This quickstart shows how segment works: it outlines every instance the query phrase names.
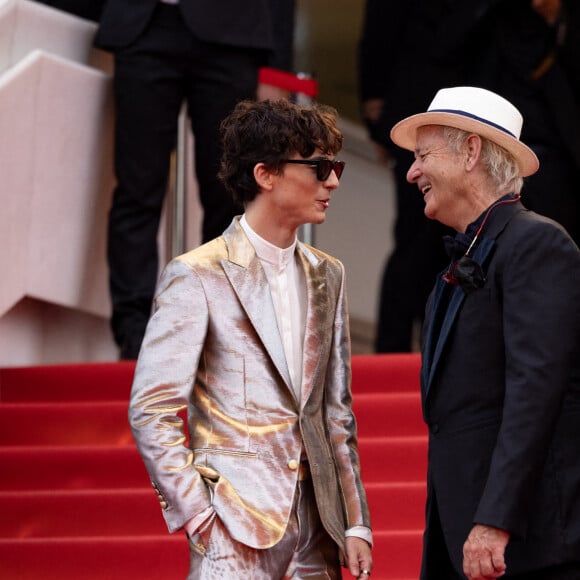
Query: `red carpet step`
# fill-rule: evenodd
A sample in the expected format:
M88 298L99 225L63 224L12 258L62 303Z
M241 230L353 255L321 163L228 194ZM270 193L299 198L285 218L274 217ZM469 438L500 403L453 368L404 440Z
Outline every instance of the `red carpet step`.
M77 536L134 536L162 534L166 529L149 488L133 488L129 489L104 489L11 491L0 493L0 511L3 515L0 521L0 538L16 538ZM394 484L390 483L370 484L367 488L370 505L380 505L389 519L381 524L379 529L421 529L424 493L422 485L417 483Z
M427 466L427 458L426 453L427 439L426 435L405 437L398 436L370 437L363 437L359 439L359 452L361 457L362 467L361 465L363 479L366 484L383 481L396 482L422 482L425 478Z
M65 445L70 444L81 445L90 443L121 445L132 444L133 440L127 420L127 401L109 401L79 402L51 402L3 403L0 407L0 440L3 445ZM425 433L425 428L421 418L419 395L412 393L364 393L353 397L353 408L357 417L359 437L390 436L417 436Z
M90 444L123 445L133 444L133 440L127 420L127 401L96 401L87 402L37 403L33 402L21 403L8 403L0 405L0 440L3 445L40 445L86 445Z
M171 535L164 533L158 536L138 537L125 536L119 537L70 537L0 540L0 577L9 580L184 580L187 574L189 557L187 545L182 535Z
M67 580L182 580L186 577L188 558L187 546L180 535L163 534L158 536L138 537L82 538L55 538L4 540L0 545L2 578L13 580L36 580L48 578ZM375 532L375 571L372 576L381 580L417 580L419 574L409 575L409 563L405 558L414 555L420 542L420 532L395 531L391 532ZM345 578L352 578L346 573Z
M168 535L143 465L134 446L127 422L127 405L134 368L134 363L89 364L0 369L0 556L0 578L11 580L117 580L178 580L186 577L188 562L187 544L182 534ZM357 416L362 474L367 488L375 539L373 580L414 580L418 577L424 506L427 438L421 415L418 380L420 362L417 354L396 355L360 355L353 357L353 405Z
M0 492L8 491L63 490L121 489L139 487L149 487L145 469L135 446L131 445L57 446L24 446L0 447ZM32 468L37 472L37 476L31 477Z
M107 401L117 400L127 402L130 391L135 367L135 362L117 362L113 363L98 363L72 364L0 369L0 402L28 402Z
M0 446L0 491L10 491L40 489L83 489L140 487L148 483L144 478L145 470L135 447L130 445L41 446ZM395 482L420 481L424 478L426 470L425 437L367 437L359 440L359 448L363 463L362 467L363 477L366 484L385 481ZM32 464L42 477L31 478L29 472Z
M353 395L353 409L356 415L359 437L383 435L402 437L409 436L426 435L426 428L421 417L421 410L420 393L394 393L362 393Z

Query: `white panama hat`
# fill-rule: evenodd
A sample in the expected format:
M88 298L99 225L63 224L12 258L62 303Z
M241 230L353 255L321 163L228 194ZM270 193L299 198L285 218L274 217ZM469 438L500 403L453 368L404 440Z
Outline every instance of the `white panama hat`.
M532 150L519 140L524 119L517 108L504 98L488 90L475 87L454 87L441 89L437 92L427 111L406 118L396 124L391 131L391 138L394 143L403 148L414 152L417 128L427 125L437 125L448 126L475 133L501 146L514 156L520 169L520 176L525 177L534 174L539 168L538 158Z

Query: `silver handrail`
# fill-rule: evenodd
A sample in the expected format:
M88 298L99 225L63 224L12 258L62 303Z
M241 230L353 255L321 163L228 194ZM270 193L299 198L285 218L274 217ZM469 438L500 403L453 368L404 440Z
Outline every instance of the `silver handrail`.
M184 100L178 119L178 129L176 147L172 160L171 166L167 200L167 208L166 223L167 233L166 237L167 245L167 261L176 256L186 252L187 204L187 172L188 148L188 118L187 105Z

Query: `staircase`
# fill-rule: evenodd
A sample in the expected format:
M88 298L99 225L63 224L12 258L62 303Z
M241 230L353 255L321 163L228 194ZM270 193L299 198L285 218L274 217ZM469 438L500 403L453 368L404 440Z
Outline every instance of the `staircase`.
M367 492L373 529L374 545L373 553L374 567L372 578L376 580L417 580L419 576L425 499L425 480L427 464L427 430L422 420L419 382L420 356L416 354L389 354L385 355L355 355L352 362L353 382L353 406L357 418L362 476Z
M0 578L8 580L131 580L184 579L188 569L188 548L182 533L168 534L143 465L134 446L127 421L127 403L135 364L124 362L13 368L0 369L0 568ZM401 355L358 355L353 358L353 397L359 428L362 473L368 493L375 541L373 578L377 580L417 580L419 570L425 489L426 451L426 432L420 416L418 354Z
M0 151L2 182L0 193L0 227L3 242L0 246L0 270L7 273L0 288L0 366L21 366L50 362L110 360L118 354L109 329L110 305L107 285L106 242L107 218L114 183L112 146L113 136L113 108L111 82L112 56L93 47L96 24L35 1L25 0L0 0ZM71 6L80 0L66 0Z

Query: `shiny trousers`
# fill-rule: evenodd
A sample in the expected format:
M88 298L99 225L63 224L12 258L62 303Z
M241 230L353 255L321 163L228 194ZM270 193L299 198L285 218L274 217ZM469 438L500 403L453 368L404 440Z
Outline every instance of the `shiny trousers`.
M232 579L257 580L314 579L339 580L341 576L337 546L322 526L316 505L311 479L298 482L294 504L285 534L275 546L267 549L254 549L233 540L222 522L216 517L189 541L191 559L188 580L217 580Z

